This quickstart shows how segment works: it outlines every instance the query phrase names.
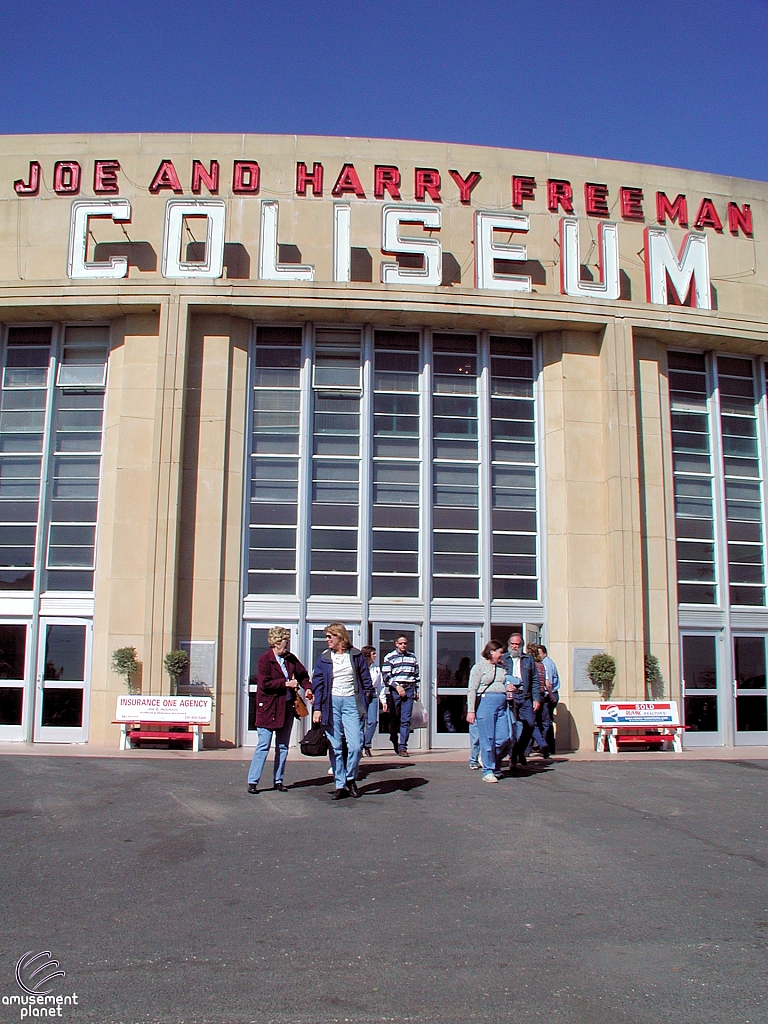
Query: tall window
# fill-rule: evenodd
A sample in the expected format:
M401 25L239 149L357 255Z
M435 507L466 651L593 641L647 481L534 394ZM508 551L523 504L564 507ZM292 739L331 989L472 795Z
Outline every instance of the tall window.
M477 336L434 333L433 341L433 593L436 598L477 598L479 589L478 543L478 443Z
M715 548L714 483L706 366L704 354L669 352L668 359L671 414L677 557L678 601L682 603L713 605L717 603Z
M419 552L419 347L419 333L413 332L375 331L373 468L372 597L417 597L419 592L418 560Z
M41 478L48 390L49 365L51 358L51 328L9 328L0 401L0 590L33 591L36 540L40 506Z
M102 446L108 331L106 327L68 327L65 332L61 359L58 366L53 409L50 481L49 517L46 555L47 589L53 591L92 591L95 565L95 548Z
M678 579L678 598L681 603L714 605L723 602L725 594L717 589L716 537L721 537L727 557L720 574L728 581L727 598L731 606L765 606L765 564L762 489L763 485L758 426L758 390L753 359L731 356L713 356L708 367L705 354L669 352L669 367L675 490ZM714 497L716 473L724 496L724 518L718 513ZM720 416L709 414L710 380L716 388ZM723 461L713 458L719 447Z
M354 596L358 594L358 554L360 455L361 345L360 331L317 330L316 335L313 386L313 424L310 589L311 595Z
M60 359L52 358L50 328L9 328L0 394L0 589L30 591L35 587L35 569L39 569L41 590L88 592L93 590L108 339L107 327L70 327L65 329ZM42 535L43 564L34 566L40 529Z
M765 589L761 466L758 449L757 411L753 360L746 358L718 356L716 361L719 397L725 492L727 548L728 554L729 596L731 605L763 606L765 602Z
M494 599L537 600L538 593L536 457L533 346L531 340L491 337L491 452L493 563L493 595Z
M248 594L296 594L296 543L300 409L301 328L258 327L254 359L253 408L250 468L248 562Z

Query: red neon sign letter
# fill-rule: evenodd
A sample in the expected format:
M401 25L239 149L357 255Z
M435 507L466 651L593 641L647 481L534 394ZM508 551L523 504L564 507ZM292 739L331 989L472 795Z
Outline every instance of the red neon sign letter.
M480 172L474 171L469 174L465 180L457 170L449 170L449 173L459 189L459 193L460 203L468 206L471 202L471 193L482 178Z
M155 195L164 189L170 189L176 194L184 193L172 160L162 160L149 187L149 193Z
M60 195L76 195L80 192L81 172L81 168L79 163L75 161L60 161L55 163L53 185L55 192Z
M219 162L213 159L210 163L210 170L206 171L202 162L198 160L193 160L192 173L191 191L198 196L201 193L203 184L207 188L210 194L217 195L219 190Z
M39 162L35 161L31 161L29 167L29 181L25 183L23 179L18 179L14 181L14 190L19 195L35 196L39 193L41 172L41 167Z
M608 186L602 183L586 183L584 187L585 195L585 206L587 215L592 216L608 216L610 212L607 202L607 198L609 193Z
M357 173L352 163L345 163L332 190L332 195L335 199L345 194L351 193L360 198L365 199L365 193Z
M747 237L753 237L753 232L752 217L750 205L745 203L741 210L735 202L729 202L727 209L729 231L734 235L738 235L740 227Z
M392 198L396 200L401 200L401 195L399 189L401 178L400 172L398 166L380 165L374 166L374 198L379 199L384 197L385 192Z
M260 176L260 170L258 162L239 160L235 160L233 168L233 181L232 190L234 194L242 195L249 194L257 194L259 190Z
M535 199L535 190L537 186L536 180L530 176L512 176L512 205L517 208L522 208L524 201Z
M434 202L441 202L440 190L441 186L441 177L439 171L435 169L419 168L415 168L415 175L414 196L417 201L424 201L425 195L429 195Z
M687 202L685 194L678 194L673 204L671 203L664 192L656 192L656 202L657 220L659 224L665 224L667 215L672 222L676 222L682 227L688 227L688 219Z
M710 227L722 234L722 224L712 200L708 198L704 198L701 203L693 226L699 231L706 227Z
M119 184L117 175L120 170L120 163L116 160L96 160L94 164L94 170L93 189L96 194L113 194L119 192Z
M547 180L547 203L549 212L557 212L558 206L562 206L564 211L569 214L573 213L573 190L570 182L566 180L554 179Z
M323 192L323 164L318 162L313 162L313 168L311 173L307 171L307 166L305 162L297 162L296 169L296 194L300 196L306 196L307 186L311 183L313 196L317 197L321 197Z
M644 212L642 204L644 197L642 189L634 187L626 187L622 186L620 189L620 202L621 214L624 219L633 220L644 220Z

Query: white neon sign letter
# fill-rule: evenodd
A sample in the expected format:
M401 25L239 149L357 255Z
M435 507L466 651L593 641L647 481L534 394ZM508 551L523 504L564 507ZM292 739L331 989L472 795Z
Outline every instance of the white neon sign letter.
M517 232L528 232L530 224L529 216L525 214L498 214L478 211L475 215L475 279L476 287L482 289L525 292L531 292L531 277L524 275L500 274L494 273L494 260L518 261L527 262L527 249L525 245L498 242L494 241L494 231Z
M600 298L615 301L620 295L618 232L618 224L611 222L602 222L598 223L599 281L581 281L580 276L580 251L578 218L564 217L560 219L561 271L561 294L578 297Z
M334 282L351 282L351 205L347 203L334 203L333 210L333 278Z
M117 198L102 200L76 200L72 203L71 214L67 272L70 279L118 279L126 277L128 273L128 259L124 256L113 256L107 261L87 262L87 245L89 230L89 221L93 218L109 218L116 222L131 222L131 203L126 199Z
M423 268L402 268L396 263L381 263L381 283L418 284L440 286L442 282L442 248L439 240L428 238L423 239L401 238L400 229L403 224L421 224L427 231L441 230L441 212L440 207L391 205L387 204L382 207L382 252L388 255L419 255L423 260Z
M162 276L171 279L219 279L223 272L226 208L222 200L195 200L171 199L166 203L162 267ZM201 261L187 261L180 259L183 241L184 219L193 218L206 218L205 258Z
M693 279L693 303L696 308L708 310L712 309L707 237L704 233L689 232L683 239L679 257L675 253L666 229L648 226L645 230L645 265L647 301L654 304L668 304L668 280L670 281L680 301L684 302Z
M282 264L277 262L278 244L279 202L275 201L262 201L260 218L259 263L259 276L261 280L280 281L314 281L315 266L286 263Z

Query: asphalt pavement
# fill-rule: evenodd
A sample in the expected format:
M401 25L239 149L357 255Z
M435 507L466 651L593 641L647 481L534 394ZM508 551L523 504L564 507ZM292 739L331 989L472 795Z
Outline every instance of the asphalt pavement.
M33 1020L44 1006L9 1001L25 997L14 973L25 953L49 952L66 974L45 984L52 994L78 998L59 1006L57 1019L115 1024L331 1024L500 1022L762 1024L768 1000L768 760L665 760L535 762L496 785L485 784L463 762L422 762L380 756L363 763L362 798L334 802L326 760L288 762L288 792L246 793L245 761L60 757L0 756L0 1021ZM20 980L34 991L42 977L22 962Z

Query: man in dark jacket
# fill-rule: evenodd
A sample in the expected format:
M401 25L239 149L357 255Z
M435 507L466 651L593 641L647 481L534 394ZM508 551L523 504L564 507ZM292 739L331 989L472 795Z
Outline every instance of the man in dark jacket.
M295 716L294 707L298 685L305 686L308 699L312 701L308 672L297 658L289 652L290 632L283 627L274 627L268 631L269 650L260 656L257 665L257 683L255 724L257 729L258 739L248 775L248 793L258 793L258 785L274 735L275 741L274 789L282 793L286 791L283 781L284 772L290 738Z
M528 654L523 652L523 637L515 632L509 639L508 653L503 658L507 669L507 690L508 698L513 700L518 723L518 736L511 753L511 762L513 767L518 760L522 766L526 764L525 752L535 726L535 716L540 706L541 698L539 681L534 659Z
M353 647L345 626L340 623L332 623L324 630L328 649L319 656L314 669L312 683L315 705L313 721L323 723L330 746L329 751L335 779L334 799L338 800L349 795L357 798L360 794L355 781L363 747L363 721L367 715L368 704L376 697L370 675L367 660L360 650ZM345 766L342 747L344 737L347 744L348 752Z

